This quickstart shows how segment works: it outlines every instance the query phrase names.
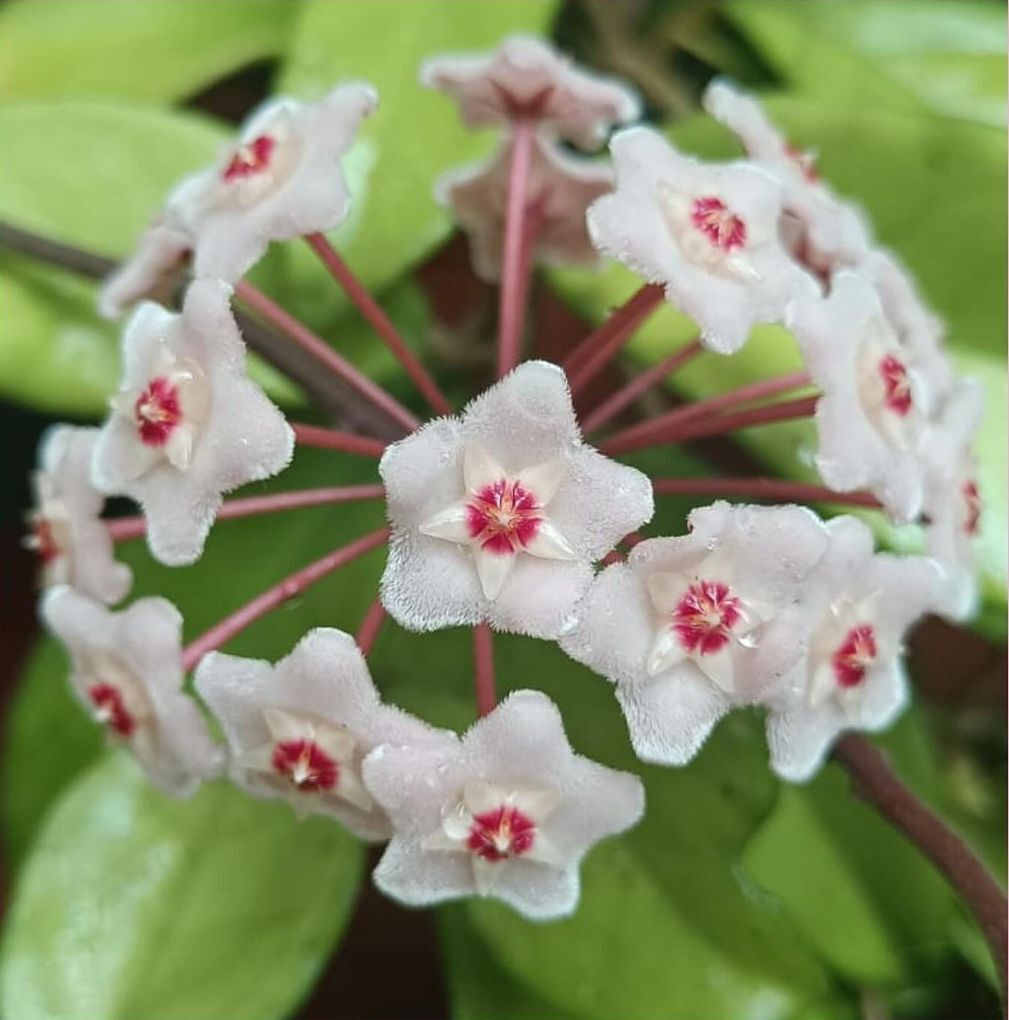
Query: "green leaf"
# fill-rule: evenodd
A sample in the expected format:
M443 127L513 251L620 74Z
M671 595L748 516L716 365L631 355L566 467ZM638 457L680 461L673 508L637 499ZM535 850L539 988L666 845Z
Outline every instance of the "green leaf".
M949 928L956 906L952 893L933 866L871 808L854 796L848 779L837 765L829 765L809 785L784 787L776 808L746 851L745 866L755 881L777 899L830 964L847 979L859 985L901 987L913 979L920 984L933 981L949 942ZM882 739L897 773L918 794L934 802L938 780L921 716L912 710Z
M736 0L726 6L726 13L758 46L768 60L794 89L834 105L914 113L927 111L1004 128L1006 121L1006 12L1003 5L963 0L855 0L803 0Z
M989 128L924 116L909 116L832 106L813 100L772 98L765 101L770 114L799 146L816 149L824 175L837 191L865 205L881 242L897 251L913 271L925 296L948 321L950 349L959 368L982 378L988 402L980 443L981 480L988 510L979 547L986 602L978 625L988 633L1005 635L1006 538L1005 374L1003 340L1007 330L1004 285L1006 270L1006 240L989 226L1006 218L1004 135ZM759 327L739 354L726 358L710 354L695 359L677 374L674 387L691 398L703 397L801 366L792 337L778 327ZM812 478L809 462L816 441L809 423L787 423L739 433L740 440L776 471L789 477ZM598 320L632 293L641 282L618 266L599 274L568 271L553 275L559 290L588 317ZM641 330L629 349L634 357L650 363L695 334L694 325L665 305ZM738 155L738 148L725 130L705 116L677 125L672 136L684 149L712 159ZM881 534L892 544L909 548L917 537L887 527L879 515L871 515Z
M423 59L444 52L491 49L511 32L541 33L547 28L556 6L555 0L484 0L478 5L439 0L406 4L388 0L347 0L336 5L325 0L310 0L303 4L279 81L279 91L314 99L341 79L365 79L373 84L379 92L379 109L363 124L358 143L346 163L354 204L351 215L332 238L356 274L372 289L381 289L418 261L448 235L452 224L446 212L434 203L433 182L444 172L489 151L493 144L491 133L476 134L461 126L454 105L445 97L420 87L416 76ZM325 276L309 252L294 247L286 256L298 261L285 297L301 308L310 309Z
M67 97L115 97L165 103L186 98L250 62L279 55L285 45L295 8L284 0L238 0L208 4L195 0L143 3L132 0L93 0L85 5L72 0L12 0L0 12L0 101Z
M203 558L191 568L166 568L152 560L141 540L122 544L118 554L134 569L135 583L131 598L157 594L172 600L185 616L185 638L189 641L262 590L331 549L382 525L384 516L381 502L295 510L286 514L220 522L211 534ZM12 857L21 858L46 811L60 792L101 750L93 727L66 691L66 661L60 647L49 637L38 644L5 720L5 744L0 803L4 830ZM274 659L284 656L311 626L328 625L354 632L374 595L383 558L374 552L315 586L293 603L274 611L234 640L228 651ZM246 494L325 485L378 481L374 463L300 448L291 467L271 482L249 487ZM39 746L48 747L41 765Z
M155 791L127 754L117 752L105 757L75 783L56 806L16 887L0 955L0 1008L5 1016L28 1020L39 1018L190 1020L269 1020L289 1012L306 994L346 924L361 874L362 855L359 843L327 819L297 820L287 805L258 801L221 782L207 786L189 801L170 800Z

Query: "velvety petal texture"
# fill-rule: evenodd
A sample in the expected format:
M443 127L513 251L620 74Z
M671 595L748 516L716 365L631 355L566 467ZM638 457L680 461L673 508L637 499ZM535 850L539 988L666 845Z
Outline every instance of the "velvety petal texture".
M106 499L91 483L91 463L99 429L59 425L48 429L40 442L38 470L34 474L35 506L30 515L31 535L26 543L39 555L44 587L66 583L81 593L108 604L119 602L128 592L133 578L129 567L115 560L113 539L100 516Z
M229 774L237 784L257 796L286 799L299 814L324 814L338 819L356 835L367 840L384 840L392 833L386 816L361 783L361 760L379 744L415 747L441 733L397 708L382 704L372 681L364 657L351 636L331 628L317 628L308 633L289 655L275 664L214 652L202 658L195 675L196 689L222 725L230 751Z
M827 524L832 544L807 585L803 608L810 620L812 637L804 654L766 699L769 707L767 729L773 770L784 779L803 782L817 771L837 736L845 730L879 731L891 723L908 701L903 655L906 631L923 615L934 608L941 592L942 572L930 557L873 554L873 537L867 526L852 517L837 517Z
M781 185L772 175L749 163L708 164L679 153L661 134L649 128L637 127L618 132L610 143L617 179L616 191L598 200L588 211L588 227L594 243L604 253L628 266L651 283L664 285L668 301L698 323L703 345L719 353L732 354L741 348L755 324L783 321L788 302L794 298L818 296L821 287L791 256L780 241Z
M636 753L645 761L681 765L694 756L719 718L733 706L756 702L803 654L808 637L802 609L806 580L829 546L828 532L822 522L806 508L734 506L721 502L690 513L690 533L682 537L650 539L636 545L623 563L612 564L598 575L577 608L575 625L560 637L561 647L573 658L615 683Z
M913 352L901 346L885 315L875 288L858 273L842 270L833 277L829 298L796 302L790 309L788 325L798 339L811 379L823 390L814 412L820 442L815 464L826 485L843 492L866 488L876 495L896 520L911 521L921 509L922 493L921 445L929 398L927 384L917 372Z
M223 752L212 739L196 702L184 692L181 641L182 618L175 606L163 598L143 598L117 614L68 586L58 586L48 592L41 603L41 615L47 627L64 645L71 659L70 684L75 694L89 714L105 728L111 743L127 747L157 787L171 796L190 796L204 780L218 776L223 766Z
M148 522L147 539L153 556L172 566L197 560L225 493L252 481L268 478L285 468L293 453L294 437L282 414L246 375L245 347L229 306L231 288L220 280L198 280L189 287L181 316L152 303L141 304L128 321L123 339L124 371L120 392L98 439L92 465L92 481L101 492L132 497L140 503Z
M608 164L569 156L561 148L537 138L533 144L528 183L528 207L535 226L533 256L536 261L553 265L596 265L600 258L589 237L585 216L588 206L612 188L613 174ZM494 282L499 277L513 142L508 139L491 159L446 175L436 184L436 195L441 203L450 207L459 226L468 234L474 269L483 279Z
M364 777L367 787L391 819L395 832L374 874L375 883L385 893L410 906L423 906L474 894L499 898L532 920L564 917L575 910L579 894L578 867L585 853L600 839L622 832L640 820L644 805L643 787L637 777L605 767L572 752L557 707L539 691L517 691L459 738L449 734L421 748L381 746L364 760Z
M421 83L444 92L458 103L463 122L471 127L514 123L518 120L534 120L541 132L564 139L585 150L598 146L613 125L627 123L639 115L639 104L634 92L613 79L573 68L569 60L542 40L534 37L512 36L491 54L439 56L426 62L421 69Z
M392 530L388 560L381 586L382 604L395 619L410 630L428 630L487 622L496 629L549 638L558 635L592 577L592 564L609 552L620 538L650 520L654 509L651 483L641 472L610 460L582 442L564 372L552 363L527 361L468 405L458 417L437 419L386 449L380 465Z

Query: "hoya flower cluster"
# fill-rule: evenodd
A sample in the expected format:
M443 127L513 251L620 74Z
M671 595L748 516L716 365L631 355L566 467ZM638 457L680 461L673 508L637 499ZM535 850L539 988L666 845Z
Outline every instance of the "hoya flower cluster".
M564 916L577 906L579 860L597 841L633 826L645 808L641 781L576 754L556 706L539 691L516 691L495 706L491 631L551 641L611 683L642 761L684 765L724 714L743 705L765 709L772 769L790 781L810 777L844 729L877 730L895 718L908 696L901 651L907 630L927 611L963 617L975 601L971 549L981 507L970 447L980 408L973 383L955 379L941 347L941 327L894 256L875 246L863 216L820 182L811 157L789 147L752 99L721 82L708 89L707 108L742 140L747 158L715 165L680 154L656 129L634 125L612 135L610 164L575 162L560 142L590 150L639 112L625 87L578 70L540 41L510 38L491 56L441 57L423 67L422 81L454 98L467 125L501 127L501 148L479 167L450 172L437 190L469 235L476 272L502 283L502 322L522 323L523 286L533 257L582 265L610 255L645 278L638 310L658 292L699 324L699 343L689 356L731 357L756 323L784 323L796 336L814 395L821 497L883 508L895 521L924 521L931 557L876 553L870 528L850 515L824 521L803 506L710 505L692 512L685 535L643 537L659 490L642 471L604 455L703 431L716 432L733 414L689 409L590 444L572 399L601 345L629 332L630 312L621 309L566 365L502 357L498 381L457 411L425 422L392 443L291 424L246 375L244 341L231 310L236 288L270 243L306 236L331 265L343 263L321 235L342 223L351 200L339 163L377 99L367 84L344 84L314 104L277 99L253 115L218 163L183 180L100 298L108 315L136 304L123 330L123 380L101 429L58 427L41 450L32 538L45 568L44 621L70 650L72 690L113 742L127 746L160 789L180 796L221 775L254 796L287 800L300 815L327 815L366 841L389 841L374 878L387 894L415 906L471 894L496 896L533 919ZM162 598L142 598L116 612L132 581L113 551L130 524L101 519L105 496L128 496L140 505L150 553L173 567L197 560L216 517L327 502L384 495L389 525L304 568L185 646L180 611ZM410 632L473 626L480 717L462 737L382 702L365 660L385 612ZM218 651L242 626L358 555L388 545L379 599L357 639L336 628L313 629L278 663L247 659ZM296 439L379 457L380 486L222 502L230 491L284 470ZM192 272L179 313L155 302L186 268ZM400 349L406 370L444 401L432 379ZM350 372L364 396L396 402ZM203 708L218 720L225 743L213 740ZM777 404L757 412L773 422Z

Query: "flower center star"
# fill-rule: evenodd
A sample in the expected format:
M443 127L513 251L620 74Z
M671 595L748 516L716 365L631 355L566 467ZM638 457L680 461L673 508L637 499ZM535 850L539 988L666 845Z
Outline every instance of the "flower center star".
M180 423L183 416L179 391L167 378L159 376L151 380L137 398L134 407L134 416L141 439L146 445L160 447L166 444L173 431Z
M745 245L747 232L745 222L732 212L722 200L712 195L694 199L690 215L691 221L696 228L702 232L715 247L727 253Z
M32 521L32 535L30 546L37 554L43 566L48 566L62 556L64 552L56 537L53 523L47 517L37 516Z
M262 135L239 147L230 161L222 172L222 180L227 183L243 180L257 175L268 169L276 147L276 140L268 135Z
M521 856L532 849L536 836L536 824L515 806L503 805L495 809L473 817L466 843L470 852L486 861L496 862Z
M94 718L112 732L124 738L129 738L136 729L137 721L127 707L121 690L114 684L102 682L90 686L87 690L88 697L92 705Z
M744 616L741 602L724 582L700 581L691 584L672 612L672 627L685 651L704 655L719 652L728 644L732 630Z
M981 499L977 482L972 478L963 483L961 492L964 503L964 511L963 530L969 536L975 536L980 528L981 512L982 508Z
M302 739L281 742L275 745L272 757L272 765L277 773L285 777L302 792L322 792L334 790L339 780L339 767L336 761L324 752L315 741Z
M534 494L519 483L502 478L478 491L466 504L466 521L470 538L483 549L496 554L507 555L528 547L536 536L542 522L541 507Z
M911 410L913 402L910 381L906 365L893 354L887 354L880 362L878 368L880 377L884 387L884 401L887 408L895 414L901 417L906 417Z
M816 165L816 158L812 153L805 151L788 142L785 146L785 152L788 157L799 169L809 183L815 183L819 181L819 175Z
M847 689L855 687L862 683L868 670L877 657L878 651L874 629L871 625L863 624L850 629L831 657L831 663L837 683L843 688Z

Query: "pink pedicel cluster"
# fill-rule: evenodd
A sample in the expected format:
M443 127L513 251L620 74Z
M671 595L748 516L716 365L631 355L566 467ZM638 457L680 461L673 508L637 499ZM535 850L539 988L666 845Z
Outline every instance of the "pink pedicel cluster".
M122 334L123 378L102 428L55 427L41 449L31 532L44 572L43 619L71 655L71 685L82 706L167 794L189 795L204 781L222 775L255 797L286 799L298 813L330 816L364 840L388 842L374 881L403 904L424 905L471 894L496 896L532 919L563 917L577 907L580 858L599 840L632 827L645 809L641 781L581 757L569 745L558 708L539 691L517 691L495 705L490 632L508 631L550 641L612 683L639 758L679 766L693 758L720 717L739 706L764 708L773 771L796 782L814 774L840 732L886 727L908 698L902 656L906 631L928 611L963 619L977 600L971 549L983 513L971 445L981 411L976 385L955 376L942 349L942 329L894 255L876 246L861 212L835 195L750 97L719 81L708 89L705 106L743 142L744 158L710 164L682 154L656 129L632 125L610 138L611 159L576 160L560 143L592 150L639 111L625 86L578 70L541 41L514 37L489 56L440 57L424 66L422 80L455 100L466 125L502 128L502 145L485 164L450 172L437 191L470 236L475 271L502 286L501 354L498 381L460 410L408 429L393 443L289 423L246 374L246 347L230 302L255 292L240 280L271 243L305 235L332 268L343 264L320 235L343 222L351 201L339 162L377 99L367 84L344 84L313 104L279 98L254 114L216 164L185 179L100 296L107 315L136 304ZM698 343L677 357L733 355L759 322L788 326L806 365L799 382L750 390L750 402L810 384L818 442L815 465L825 487L805 486L811 497L881 507L894 521L922 523L930 556L876 553L870 528L850 515L824 521L804 507L715 504L692 511L684 536L640 536L654 513L653 480L586 441L571 396L664 297L699 325ZM130 571L114 558L114 539L145 533L153 557L173 567L198 559L227 492L285 469L297 439L380 458L379 468L390 527L312 563L184 647L180 612L162 598L142 598L116 612L131 587ZM472 626L480 719L461 737L382 702L365 661L385 612L413 632ZM608 255L643 276L645 287L562 366L519 358L526 277L533 259L586 265ZM246 624L346 561L388 542L379 598L356 639L337 629L314 629L276 664L217 651ZM685 408L654 423L650 445L791 416L774 404L740 415L730 396L713 410ZM320 493L232 501L225 516L348 499ZM106 496L130 496L144 511L139 526L101 519ZM344 266L338 277L388 343L389 332ZM193 274L178 313L155 302L188 266ZM370 381L351 376L381 410L399 406ZM225 743L213 740L201 704L218 721ZM423 369L404 363L448 407Z

